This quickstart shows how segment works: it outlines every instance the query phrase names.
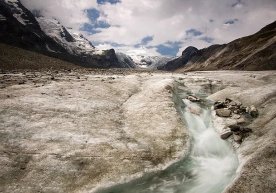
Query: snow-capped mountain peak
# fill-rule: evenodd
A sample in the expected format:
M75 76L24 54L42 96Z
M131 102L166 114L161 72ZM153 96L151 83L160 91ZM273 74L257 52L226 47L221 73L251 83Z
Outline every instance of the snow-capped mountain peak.
M68 29L55 19L42 17L40 13L35 9L33 13L22 5L22 3L18 0L0 0L0 42L32 51L38 52L49 56L59 58L81 66L99 68L119 68L121 67L116 56L114 49L102 50L97 49L82 35L75 32L71 29Z
M58 20L50 18L40 17L36 18L41 28L45 33L47 35L53 39L59 44L66 48L69 53L74 54L101 54L102 52L101 50L97 50L92 44L89 40L86 39L83 35L76 32L71 29L68 29L61 24Z

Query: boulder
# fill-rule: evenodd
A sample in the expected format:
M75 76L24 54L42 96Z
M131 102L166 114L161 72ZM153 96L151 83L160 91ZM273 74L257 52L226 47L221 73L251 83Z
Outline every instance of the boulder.
M236 106L229 105L228 108L229 109L233 112L236 110L240 109Z
M227 98L225 99L225 103L229 104L230 103L234 100Z
M252 105L249 109L249 114L254 118L256 118L258 115L259 114L257 108L256 107Z
M223 109L217 109L216 111L216 115L220 117L230 117L231 115L231 110L225 108Z
M231 131L237 133L238 131L239 133L241 129L239 125L230 125L229 127Z
M218 101L214 103L214 109L216 110L217 109L221 109L226 107L227 106L223 103L225 102L219 101Z
M238 119L242 117L241 116L237 114L235 114L231 117L234 119Z
M246 113L247 109L248 108L244 106L240 106L239 110L238 108L238 113L241 114L242 114Z
M234 101L232 101L228 104L232 106L237 106L237 103Z
M244 117L240 117L242 118L236 119L236 121L239 125L240 124L246 123L247 121Z
M243 135L234 133L233 135L234 141L240 144L242 141L242 136Z
M231 128L228 128L224 130L220 135L221 139L225 140L229 138L233 133L230 129Z
M185 98L189 100L192 102L200 102L200 99L199 98L195 96L190 95Z

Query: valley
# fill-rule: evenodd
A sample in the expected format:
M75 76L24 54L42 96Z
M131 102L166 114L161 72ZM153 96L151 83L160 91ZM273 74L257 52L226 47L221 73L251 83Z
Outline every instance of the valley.
M260 1L175 1L89 0L75 1L0 0L0 192L7 193L271 193L276 191L276 54L276 38L275 3L270 0Z

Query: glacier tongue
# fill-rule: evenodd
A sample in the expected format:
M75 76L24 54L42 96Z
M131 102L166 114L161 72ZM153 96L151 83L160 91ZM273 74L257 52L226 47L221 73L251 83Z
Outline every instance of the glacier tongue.
M128 50L126 54L131 57L133 61L137 66L138 67L143 68L156 69L160 66L166 65L167 63L168 62L172 60L173 58L168 57L164 56L160 56L151 54L152 53L147 53L146 50Z

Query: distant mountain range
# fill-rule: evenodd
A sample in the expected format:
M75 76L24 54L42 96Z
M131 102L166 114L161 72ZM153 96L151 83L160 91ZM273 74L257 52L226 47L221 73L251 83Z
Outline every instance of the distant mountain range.
M258 32L250 36L244 37L233 41L227 44L219 45L213 45L207 48L199 50L194 47L189 47L183 51L182 56L171 61L170 61L165 65L158 68L158 69L163 70L175 71L181 72L185 71L206 70L276 70L276 20L262 29Z
M135 51L128 51L127 53L130 58L131 56L132 61L135 63L136 67L141 68L146 68L154 70L165 65L174 58L170 57L162 56L155 56L149 53L147 53L147 50L144 50L140 48L140 50L139 51L143 53L138 53L134 50Z
M172 58L161 56L155 56L131 53L127 55L123 53L117 52L113 49L107 50L100 50L94 47L91 42L82 35L64 27L58 20L43 17L37 13L32 13L21 4L19 0L0 0L0 43L6 44L60 59L85 67L100 68L144 68L183 72L183 71L206 70L276 70L276 22L274 22L253 35L235 40L227 44L219 45L215 45L199 50L194 47L189 47L183 51L182 56L176 58ZM0 48L4 48L3 44Z

